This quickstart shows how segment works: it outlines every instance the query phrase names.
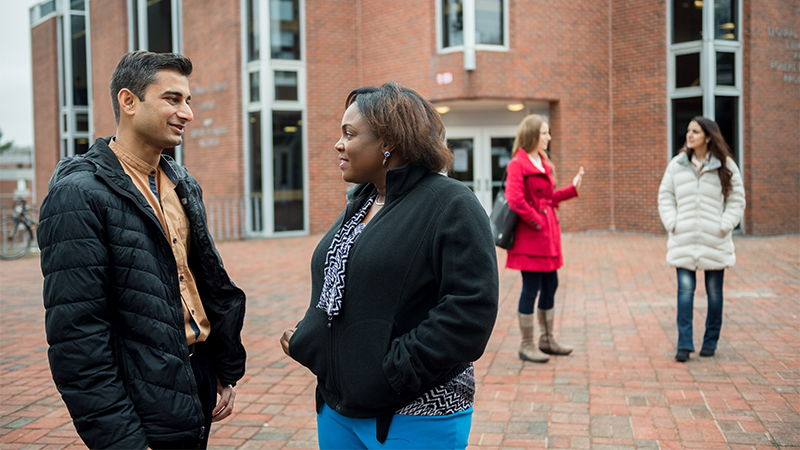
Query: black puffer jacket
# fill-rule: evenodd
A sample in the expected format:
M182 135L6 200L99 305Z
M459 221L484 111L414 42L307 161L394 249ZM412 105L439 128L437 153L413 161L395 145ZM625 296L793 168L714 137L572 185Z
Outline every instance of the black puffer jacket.
M48 195L43 201L38 232L44 281L44 304L51 373L82 439L91 448L146 449L149 440L166 441L200 437L204 433L203 416L188 351L176 263L168 240L150 205L123 170L106 139L98 139L86 155L61 160L50 182ZM209 233L200 185L185 169L170 161L168 166L179 179L175 189L185 209L191 231L189 262L212 329L204 347L222 384L234 384L245 374L245 352L241 339L246 295L230 280Z
M290 341L290 355L317 375L317 409L324 403L342 415L357 418L380 417L382 421L426 391L447 381L464 370L482 355L495 323L498 305L498 274L496 252L487 215L472 192L460 182L420 167L408 165L387 172L387 203L372 219L356 240L349 254L341 312L329 321L325 311L316 307L323 284L326 253L337 230L360 209L376 189L372 184L359 185L350 192L346 208L317 246L311 262L312 294L309 308Z

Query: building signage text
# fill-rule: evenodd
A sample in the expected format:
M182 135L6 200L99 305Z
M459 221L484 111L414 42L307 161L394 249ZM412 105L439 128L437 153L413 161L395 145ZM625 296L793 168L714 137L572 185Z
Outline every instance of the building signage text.
M777 72L783 77L783 83L800 84L800 41L797 29L784 28L780 27L767 27L767 34L769 38L785 39L785 50L793 54L786 59L779 59L771 60L770 65L770 71Z

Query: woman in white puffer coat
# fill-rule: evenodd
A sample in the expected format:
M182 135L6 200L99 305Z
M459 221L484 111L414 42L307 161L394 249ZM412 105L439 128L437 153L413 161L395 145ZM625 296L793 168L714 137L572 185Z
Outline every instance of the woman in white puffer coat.
M735 257L732 231L741 220L745 207L745 194L741 175L721 134L718 125L712 120L697 116L689 123L684 147L669 163L659 188L658 203L660 217L669 235L667 261L671 267L677 267L678 291L677 324L679 334L675 359L684 363L694 349L692 334L693 299L696 282L696 271L704 270L708 307L705 332L700 356L714 356L721 329L723 302L722 290L724 269L735 265Z

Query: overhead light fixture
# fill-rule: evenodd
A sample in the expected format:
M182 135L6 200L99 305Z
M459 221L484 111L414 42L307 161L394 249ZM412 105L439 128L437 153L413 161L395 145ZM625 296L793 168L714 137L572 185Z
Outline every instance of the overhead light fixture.
M703 1L701 0L695 0L694 2L694 6L697 8L702 8L703 6Z
M727 30L731 30L735 29L735 24L730 22L728 23L726 23L719 26L720 29Z
M446 106L438 106L434 109L440 114L445 114L450 111L450 107Z
M507 105L507 109L513 112L522 111L520 110L524 109L524 103L512 103Z
M728 34L723 34L721 37L724 39L735 40L736 37L734 33L726 33Z
M295 126L285 126L283 130L286 133L296 133L298 130L299 129Z

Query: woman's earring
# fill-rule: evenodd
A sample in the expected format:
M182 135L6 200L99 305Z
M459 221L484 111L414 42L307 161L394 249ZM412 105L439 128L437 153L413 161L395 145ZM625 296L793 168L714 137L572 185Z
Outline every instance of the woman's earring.
M384 158L382 164L385 168L386 165L387 167L388 159L390 156L390 152L388 151L387 150L384 154Z

